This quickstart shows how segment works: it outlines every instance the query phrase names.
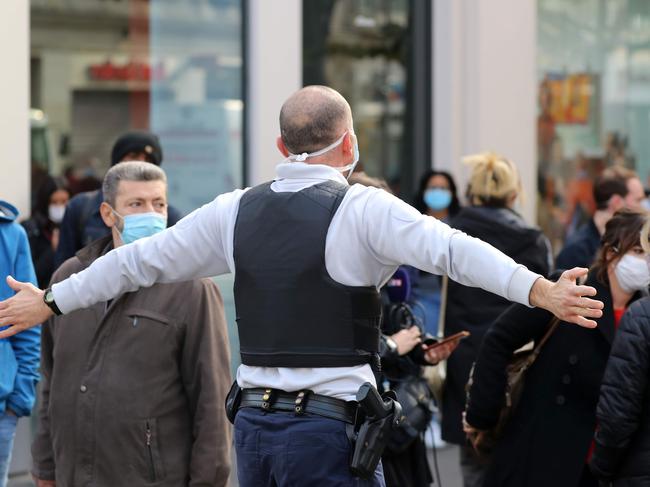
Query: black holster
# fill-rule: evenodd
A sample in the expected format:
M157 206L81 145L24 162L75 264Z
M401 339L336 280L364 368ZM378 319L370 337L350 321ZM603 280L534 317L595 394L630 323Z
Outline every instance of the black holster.
M402 420L401 406L396 400L395 394L390 391L380 396L376 388L369 383L365 383L358 391L357 398L361 410L365 415L365 419L359 426L356 435L353 439L354 445L350 466L353 475L367 480L373 476L390 436L392 428L398 425Z
M234 424L236 414L239 408L241 400L242 394L242 390L235 381L232 385L230 390L226 397L225 404L225 409L227 418L231 424Z

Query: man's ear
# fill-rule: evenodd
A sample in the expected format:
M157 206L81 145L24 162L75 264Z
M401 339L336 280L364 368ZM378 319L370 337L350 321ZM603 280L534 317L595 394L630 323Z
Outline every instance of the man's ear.
M110 228L116 226L118 222L118 218L113 211L110 205L106 202L102 202L99 209L101 217L105 225Z
M276 145L278 149L284 157L288 157L290 154L283 141L281 136L278 136L276 140Z
M356 142L356 135L352 131L348 131L347 135L345 136L341 145L341 148L345 156L352 156L354 153L354 145Z
M608 203L608 208L610 212L612 215L621 209L625 206L625 202L624 198L620 195L618 194L614 194L610 199Z

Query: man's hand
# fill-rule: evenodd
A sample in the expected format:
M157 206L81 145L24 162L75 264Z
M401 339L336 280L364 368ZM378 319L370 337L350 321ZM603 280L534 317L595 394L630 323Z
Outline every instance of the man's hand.
M32 475L34 482L36 487L56 487L56 482L53 480L47 480L39 479L36 477Z
M403 329L389 337L396 343L398 355L402 356L410 352L421 340L420 336L421 334L420 330L416 325L408 329Z
M13 290L17 292L14 296L4 301L0 301L0 326L10 326L6 330L0 331L0 339L9 337L15 334L44 322L53 314L52 310L46 305L43 299L44 292L30 283L26 283L18 282L10 276L7 276L7 283Z
M603 303L587 296L596 296L596 289L589 286L577 285L576 280L588 273L588 269L580 268L574 268L563 273L558 281L554 283L542 278L538 279L532 287L529 298L531 305L546 309L562 320L573 323L589 328L594 328L598 324L591 318L600 318L602 315Z
M452 353L456 348L460 342L460 338L452 341L430 349L426 351L424 357L427 362L432 365L436 365L441 361L446 360Z

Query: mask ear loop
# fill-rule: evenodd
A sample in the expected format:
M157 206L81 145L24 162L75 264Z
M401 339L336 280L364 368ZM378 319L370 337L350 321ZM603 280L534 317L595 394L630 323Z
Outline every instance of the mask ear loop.
M113 209L111 205L111 210L113 214L117 216L121 219L122 223L122 230L119 229L119 225L117 224L115 225L115 229L117 232L120 238L120 240L124 241L124 240L122 236L123 229L124 231L125 218L114 209Z
M342 143L344 138L348 133L350 131L345 131L343 135L336 140L336 141L322 149L309 153L304 152L300 154L289 153L289 156L284 160L290 162L303 162L307 159L311 157L315 157L326 153L335 148Z

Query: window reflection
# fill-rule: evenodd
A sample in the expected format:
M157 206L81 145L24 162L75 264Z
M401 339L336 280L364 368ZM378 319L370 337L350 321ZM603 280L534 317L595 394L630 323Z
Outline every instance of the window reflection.
M149 130L159 133L163 145L164 167L170 178L170 200L186 213L222 192L242 185L242 45L241 0L155 0L31 0L32 108L39 108L43 119L32 122L34 166L36 170L82 178L101 179L108 166L112 144L120 134L130 130ZM48 151L44 149L43 141L49 141Z
M650 114L650 95L646 87L650 76L650 3L644 0L622 0L574 2L555 0L538 0L538 118L537 122L539 175L539 221L557 249L593 212L592 181L606 166L619 165L634 169L645 183L650 172L650 147L646 133Z
M351 104L355 122L355 130L358 135L362 167L370 175L386 178L395 190L401 184L406 110L407 57L410 9L408 0L344 0L316 2L305 0L303 4L304 20L303 34L304 56L304 84L325 84L338 90Z

